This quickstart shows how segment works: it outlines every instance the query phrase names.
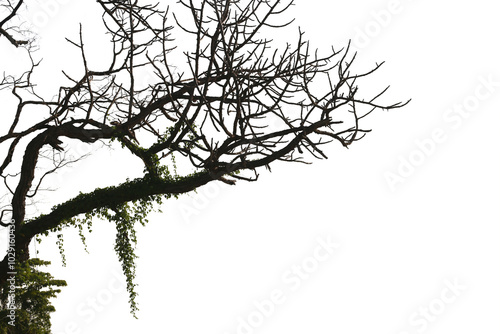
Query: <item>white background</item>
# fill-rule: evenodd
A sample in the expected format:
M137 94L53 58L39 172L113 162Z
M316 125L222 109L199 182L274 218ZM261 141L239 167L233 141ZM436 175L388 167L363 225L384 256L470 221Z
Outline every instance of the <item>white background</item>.
M392 85L386 98L391 101L413 99L406 108L373 114L364 124L374 131L348 150L334 143L327 150L330 159L308 165L277 164L270 173L262 169L258 183L239 183L235 188L215 183L163 205L163 213L152 214L148 226L139 228L137 255L139 319L131 318L119 262L113 250L114 228L107 222L96 222L88 239L90 255L85 253L75 230L65 233L67 266L63 269L53 237L36 246L40 258L52 261L51 274L69 282L54 302L57 311L53 316L53 333L133 333L137 332L227 334L244 333L354 333L499 333L500 291L500 212L500 161L498 153L500 88L498 6L492 1L457 2L447 1L310 1L299 1L290 12L315 47L327 51L331 45L339 48L352 38L360 69L367 69L376 62L387 61L365 84L370 89ZM45 67L80 66L79 59L64 49L63 36L76 36L80 19L92 37L91 20L99 20L100 14L94 2L80 1L34 0L30 19L38 25ZM118 169L107 173L98 162L111 157L111 151L103 150L65 174L60 192L52 195L52 205L96 186L82 174L96 173L102 182L112 184L137 176L136 165L120 160ZM336 241L339 245L332 254L321 252L323 262L313 258L319 239ZM282 302L263 312L255 304L266 304L274 290L283 293ZM311 273L300 278L289 271L295 263ZM295 42L295 34L277 35L275 40ZM460 285L455 294L448 288L450 283ZM391 185L387 175L401 177ZM300 281L299 289L289 280ZM2 45L2 53L11 51Z

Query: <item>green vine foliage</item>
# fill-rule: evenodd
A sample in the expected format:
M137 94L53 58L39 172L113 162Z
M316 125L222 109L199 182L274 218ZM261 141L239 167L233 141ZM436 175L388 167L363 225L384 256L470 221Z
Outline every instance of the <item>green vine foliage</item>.
M137 223L144 226L148 223L147 215L156 209L162 204L164 199L170 198L173 195L167 194L161 195L153 195L134 201L110 207L105 206L66 220L56 228L50 231L58 233L56 242L62 257L63 266L67 263L64 254L62 230L66 227L72 226L77 228L80 237L86 251L88 252L87 247L85 233L85 228L90 234L92 231L92 220L95 218L113 223L116 228L116 235L114 245L114 249L121 264L122 269L125 276L127 289L129 296L129 302L131 313L135 317L138 310L136 299L137 295L136 288L137 284L134 283L136 272L136 268L135 261L137 257L135 250L137 244L137 240L135 227ZM177 176L172 178L166 166L158 166L159 173L163 178L172 180L177 179ZM135 181L126 180L131 184Z
M49 300L62 290L53 288L58 287L67 286L66 281L54 279L49 273L39 271L36 267L49 265L50 262L41 260L37 258L33 258L16 266L15 284L15 293L9 296L10 281L0 286L0 334L46 334L51 333L50 313L54 312L55 309ZM9 307L8 303L14 295L14 303ZM10 312L13 304L15 309L14 313ZM15 319L11 316L15 314Z
M59 249L63 266L66 267L66 257L64 253L64 243L63 234L57 234L57 238L56 243Z
M135 227L137 222L144 227L148 222L147 215L156 208L155 204L160 205L163 203L163 198L169 198L171 195L156 195L140 199L136 201L122 204L112 208L106 207L99 208L68 220L64 222L64 226L73 226L78 228L79 234L86 251L87 251L86 239L84 233L84 227L86 224L88 232L92 232L92 219L96 218L114 223L116 227L116 234L114 248L120 262L126 281L127 290L129 295L129 302L132 315L135 317L138 310L136 299L137 293L135 287L138 285L134 283L136 268L135 261L137 257L135 250L137 243L136 231ZM65 264L65 259L62 247L62 237L59 233L57 243L63 258L63 264ZM57 229L51 232L59 231L62 228L61 224Z
M163 194L159 195L152 195L144 197L135 201L119 204L112 207L107 206L103 206L62 221L57 227L49 231L43 233L46 237L50 232L57 233L57 238L56 243L59 249L62 259L63 266L67 263L64 253L62 230L67 227L76 227L85 250L88 252L86 242L85 229L88 233L92 233L92 223L93 219L105 220L114 224L116 228L116 235L114 245L114 249L121 264L122 269L125 276L131 313L135 317L138 310L136 299L137 295L136 289L137 285L134 281L136 274L136 266L135 261L137 257L135 250L137 243L136 230L135 228L137 223L145 226L148 221L147 217L150 212L156 209L161 212L158 208L164 200L173 196L177 198L177 194ZM191 177L191 175L181 177L177 173L177 168L175 158L172 153L171 158L173 170L173 176L167 165L162 165L156 155L150 157L154 165L154 171L146 170L144 177L134 180L127 179L124 184L132 185L136 182L147 180L154 182L158 179L175 182L179 180ZM90 197L96 197L91 200L99 203L102 195L102 191L112 187L102 189L98 188L93 193L87 194L81 194L69 202L76 200L81 196ZM37 241L41 241L41 237L37 235ZM137 146L137 151L144 150ZM52 209L57 209L57 206Z
M109 219L116 222L116 230L117 230L114 249L118 256L122 266L122 269L126 277L127 289L129 296L129 301L131 309L131 313L136 317L137 305L135 299L136 295L134 279L136 270L135 261L137 257L135 253L135 247L137 243L134 221L145 219L144 217L130 217L128 205L125 204L121 207L115 209L115 215Z

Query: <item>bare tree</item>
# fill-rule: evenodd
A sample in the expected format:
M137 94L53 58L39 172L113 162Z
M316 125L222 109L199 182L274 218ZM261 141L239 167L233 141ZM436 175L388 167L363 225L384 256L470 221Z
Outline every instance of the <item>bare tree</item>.
M11 22L16 20L16 16L24 1L22 0L16 2L8 0L0 4L0 8L4 9L7 14L0 22L0 36L4 36L10 43L17 47L29 44L29 39L25 39L26 35L21 38L17 36L25 34L30 33L25 30L23 32L21 25L12 25Z
M23 1L8 1L8 15L0 21L0 33L15 47L25 47L31 58L31 65L22 76L4 76L0 88L11 92L17 99L17 108L2 113L2 121L11 125L0 137L3 157L0 170L6 189L1 213L2 225L15 227L15 249L17 261L24 262L29 259L29 244L34 238L72 226L80 228L96 216L115 222L117 227L116 249L126 275L132 308L134 312L134 222L144 222L153 202L193 190L212 181L234 184L237 180L256 181L260 167L269 167L273 161L305 162L304 157L326 158L322 146L333 141L347 147L370 132L359 125L363 118L375 110L400 108L407 103L382 104L378 101L387 88L369 97L359 97L357 83L382 65L378 64L365 73L353 73L352 68L356 55L349 52L349 47L332 51L323 56L311 48L299 29L295 43L275 48L271 39L263 37L266 31L283 29L292 22L283 21L283 14L294 1L220 0L178 1L190 16L189 22L154 5L128 0L97 1L103 10L102 20L109 36L109 54L102 57L103 63L96 65L89 63L84 32L80 26L78 37L67 41L79 51L82 76L75 77L65 73L67 79L51 99L39 95L31 77L38 65L29 39L18 26L8 26L17 16ZM71 140L87 143L119 141L121 147L144 164L143 177L77 196L55 206L46 214L28 217L26 213L27 200L37 197L46 176L81 158L65 156L65 142ZM181 64L174 56L179 43L170 36L174 28L183 36L184 60ZM170 158L188 160L193 169L174 173ZM26 109L38 109L39 118L29 124L19 122ZM0 264L0 283L8 278L8 256ZM146 70L154 74L146 85L138 81L137 76ZM53 162L50 167L40 163L43 156Z

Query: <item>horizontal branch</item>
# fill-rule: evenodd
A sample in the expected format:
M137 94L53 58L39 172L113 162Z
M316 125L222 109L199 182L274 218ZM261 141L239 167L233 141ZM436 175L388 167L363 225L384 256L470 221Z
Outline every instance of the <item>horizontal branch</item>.
M203 171L192 175L176 179L165 179L147 176L107 188L99 188L91 193L81 194L70 200L55 207L49 214L40 216L27 222L22 226L20 234L26 238L31 238L40 233L51 230L64 221L83 213L90 212L96 209L107 207L112 208L124 203L150 197L156 195L175 195L185 193L193 190L215 179L213 174L207 171Z

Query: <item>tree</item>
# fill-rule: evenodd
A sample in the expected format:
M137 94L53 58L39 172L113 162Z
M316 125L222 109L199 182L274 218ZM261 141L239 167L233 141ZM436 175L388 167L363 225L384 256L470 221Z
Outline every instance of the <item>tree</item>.
M179 6L191 17L189 22L144 1L118 0L96 1L102 10L103 32L109 35L108 49L101 50L100 62L90 61L91 50L84 45L90 40L80 25L77 38L67 40L81 55L74 65L80 72L79 76L64 73L66 79L52 98L39 94L33 76L41 62L36 61L36 40L22 25L23 0L7 2L4 6L5 17L0 21L0 35L14 47L24 47L31 63L22 75L4 75L0 89L16 96L16 109L4 112L3 121L9 125L0 136L3 157L0 170L5 186L0 225L11 228L15 237L13 249L17 263L22 264L30 260L29 245L33 239L57 233L62 251L62 230L67 227L78 227L84 242L83 227L89 227L95 216L116 223L115 248L126 277L132 313L136 311L134 284L134 268L135 223L145 224L154 204L170 197L189 192L210 182L257 181L259 169L277 161L308 163L304 157L327 158L321 147L333 141L347 147L370 132L360 126L361 120L375 110L400 108L407 103L382 104L378 102L387 88L367 98L358 97L358 82L378 69L381 63L360 74L355 74L352 69L356 54L349 51L349 46L322 56L311 48L300 29L295 43L275 48L271 39L262 37L274 29L283 29L292 23L280 19L294 1L220 0L179 0ZM44 178L85 157L68 154L68 143L76 141L88 145L99 142L127 152L142 162L144 169L142 177L79 195L55 206L45 214L27 215L27 205L40 195ZM0 262L0 283L4 284L9 277L9 255ZM174 29L189 49L179 50L172 36ZM143 84L137 77L146 72L153 73L149 81ZM37 110L37 116L27 121L23 116L31 110ZM176 166L181 160L192 167L177 171ZM183 50L181 62L178 52Z

